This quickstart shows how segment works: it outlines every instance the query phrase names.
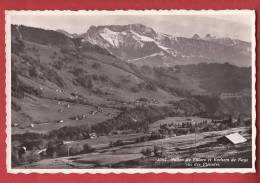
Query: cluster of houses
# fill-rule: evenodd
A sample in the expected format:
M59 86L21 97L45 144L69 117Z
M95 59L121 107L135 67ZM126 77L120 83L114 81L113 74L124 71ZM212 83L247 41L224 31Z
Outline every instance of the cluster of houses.
M240 97L241 95L241 93L221 93L220 96L221 98L225 98L236 97Z
M142 97L140 98L134 102L136 106L137 105L141 105L154 104L159 104L159 101L158 100L154 98L148 99L144 97Z
M160 125L160 127L158 131L161 134L169 136L176 136L183 135L194 132L194 131L190 130L192 129L192 125L189 123L185 123L179 124L181 123L178 123L174 124L166 124Z
M16 128L20 127L20 129L22 129L26 127L22 127L17 123L12 123L11 126L14 127L18 127ZM34 128L35 126L35 124L34 123L30 123L27 127Z
M217 120L212 120L212 123L217 124L215 125L219 124L226 125L228 127L232 127L243 126L250 125L251 121L251 119L249 118L244 118L242 119L238 117L239 118L232 118L232 116L230 116L225 118Z
M75 121L80 120L87 118L87 114L83 114L81 115L77 115L69 118L69 119L73 120L77 120Z
M81 120L87 118L87 116L92 115L94 116L95 115L98 113L103 113L105 115L110 117L111 116L113 115L110 113L105 113L103 109L102 108L98 106L97 108L96 106L96 110L93 110L85 114L82 114L74 116L69 118L71 120L77 120L75 121ZM63 123L64 121L64 119L60 119L62 120L58 120L57 123ZM66 104L66 107L69 108L70 108L70 104ZM57 110L60 112L63 112L63 110L61 109Z
M60 89L56 89L55 92L58 93L63 93L64 91Z
M214 120L208 121L210 120L204 120L200 122L192 122L194 121L188 119L180 122L176 122L161 124L160 125L158 132L164 135L173 136L185 135L186 134L199 132L214 131L226 129L230 128L234 128L240 126L245 126L252 121L248 120L242 120L239 118L232 118L231 116L229 117L218 120Z

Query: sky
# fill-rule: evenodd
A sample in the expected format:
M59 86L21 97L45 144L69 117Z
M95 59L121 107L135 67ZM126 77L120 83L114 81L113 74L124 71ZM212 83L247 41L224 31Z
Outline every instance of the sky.
M247 14L230 14L200 15L158 15L154 14L150 15L144 15L140 14L136 15L119 15L111 14L103 15L99 13L98 15L88 14L77 14L69 15L51 14L45 13L44 15L40 14L27 14L11 15L11 24L19 24L53 30L62 29L70 33L76 33L78 34L86 32L91 25L121 25L139 23L153 28L157 32L169 34L175 36L191 37L195 34L199 34L202 38L207 34L218 37L229 37L246 41L251 41L251 35L252 28L250 16Z

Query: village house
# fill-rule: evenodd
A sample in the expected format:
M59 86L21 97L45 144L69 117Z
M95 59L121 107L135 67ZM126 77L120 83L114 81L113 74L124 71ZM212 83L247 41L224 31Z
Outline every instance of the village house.
M97 134L94 132L93 132L89 134L91 140L92 139L97 138Z
M234 145L236 144L243 143L247 141L248 140L241 135L242 134L236 133L231 133L233 134L226 135L218 139L218 142L225 144L234 144Z

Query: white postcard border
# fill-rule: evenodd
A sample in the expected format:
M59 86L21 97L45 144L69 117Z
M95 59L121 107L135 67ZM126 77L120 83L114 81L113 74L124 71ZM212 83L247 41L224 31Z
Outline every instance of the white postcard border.
M256 158L256 86L256 42L255 33L256 35L255 27L256 19L254 10L110 10L80 10L76 11L64 10L7 10L5 13L5 17L6 23L5 25L6 63L6 126L7 124L6 133L7 137L6 142L7 147L6 152L6 158L7 172L14 174L22 173L26 174L35 173L65 173L63 174L77 173L81 174L86 173L94 174L99 173L103 174L114 173L118 174L123 173L131 174L138 173L211 173L252 173L256 172L255 166ZM69 15L67 14L74 15L122 15L222 15L240 15L242 12L251 16L251 20L252 30L251 34L252 38L252 104L252 168L185 168L163 169L160 168L154 169L149 168L145 169L136 168L122 169L15 169L11 167L11 25L11 16L16 15Z

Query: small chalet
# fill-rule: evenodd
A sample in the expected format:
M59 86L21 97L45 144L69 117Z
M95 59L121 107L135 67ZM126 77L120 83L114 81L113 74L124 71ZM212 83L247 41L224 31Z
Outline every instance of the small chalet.
M219 142L224 143L229 143L236 144L243 143L247 141L247 139L243 137L243 136L238 133L231 133L233 134L226 135L218 139Z

